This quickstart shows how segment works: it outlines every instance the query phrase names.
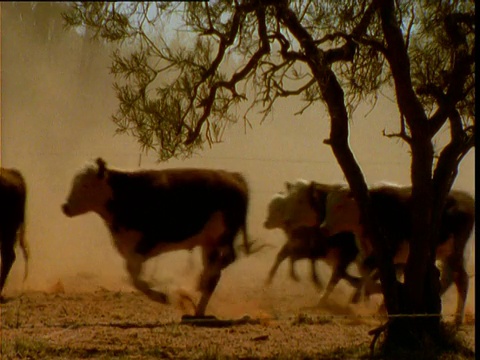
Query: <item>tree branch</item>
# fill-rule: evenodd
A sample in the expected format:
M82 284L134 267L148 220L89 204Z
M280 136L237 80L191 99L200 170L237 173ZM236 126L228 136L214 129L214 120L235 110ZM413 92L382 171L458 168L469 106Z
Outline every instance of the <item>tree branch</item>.
M409 144L411 144L412 139L411 138L407 133L406 131L405 118L402 114L400 117L400 132L398 133L393 133L387 134L385 130L383 130L383 136L390 138L400 138Z
M294 90L286 90L277 85L277 89L279 90L279 96L283 97L287 97L293 95L299 95L311 87L316 84L316 80L313 77L312 79L302 86Z
M444 96L440 96L437 89L436 97L442 100L439 104L439 108L429 121L430 125L430 132L432 136L437 133L439 129L443 126L447 119L454 110L456 106L466 95L464 91L464 87L468 77L471 72L471 67L475 62L475 57L468 52L468 48L467 39L460 26L460 22L470 20L470 16L459 13L447 15L444 22L447 35L452 43L455 47L454 52L454 62L450 74L449 72L447 89Z
M426 131L427 121L427 117L421 103L415 93L413 88L410 70L410 61L401 30L395 17L394 5L393 0L380 1L380 14L383 32L387 43L387 50L385 54L390 66L396 89L397 99L399 107L403 113L410 128L414 134ZM417 129L420 131L413 131Z
M205 121L207 120L216 97L217 90L222 87L230 90L233 94L237 94L235 89L235 85L242 80L254 69L255 69L259 61L265 54L269 53L270 49L265 20L265 8L260 5L255 11L258 21L258 31L261 43L260 47L252 56L246 65L239 71L233 74L229 81L220 81L212 85L209 91L209 95L201 105L204 109L203 113L197 123L194 130L188 136L184 143L186 145L192 144L198 137ZM227 44L232 44L237 34L240 16L237 16L238 21L234 22ZM224 45L222 52L222 56L220 59L220 52L210 69L211 71L215 65L215 71L223 58L226 48ZM234 26L236 30L233 30Z

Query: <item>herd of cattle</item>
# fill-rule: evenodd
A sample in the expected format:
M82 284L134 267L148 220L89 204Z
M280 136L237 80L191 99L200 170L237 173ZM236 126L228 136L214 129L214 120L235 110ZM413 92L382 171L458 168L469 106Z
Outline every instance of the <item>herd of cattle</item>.
M201 295L198 305L184 295L195 306L195 316L203 316L223 270L236 259L235 239L239 231L243 233L243 247L246 254L257 251L248 240L247 217L249 202L249 188L246 180L240 173L221 170L195 169L177 169L126 171L109 168L100 157L80 170L73 179L71 190L61 210L68 218L95 211L103 220L111 233L114 245L124 259L133 285L152 300L166 304L172 301L166 293L153 289L141 276L145 261L162 253L201 246L203 269L197 285ZM339 281L344 279L356 289L351 302L357 302L362 295L368 295L379 291L378 283L374 281L375 262L372 256L372 245L359 219L359 210L347 186L322 184L313 181L299 180L287 184L285 190L274 195L269 204L267 218L264 223L265 229L282 229L288 240L279 252L267 278L267 283L271 282L281 262L289 257L291 278L298 279L293 264L300 259L311 259L312 279L319 288L323 288L316 271L315 265L317 260L325 261L332 269L331 277L322 296L322 301L327 299ZM452 190L449 195L442 216L439 242L436 255L441 267L442 295L454 282L458 292L456 323L463 321L469 278L465 268L464 255L467 242L473 230L475 215L474 199L467 192ZM26 187L23 177L17 170L1 168L0 177L0 247L1 253L0 298L7 277L15 258L14 248L17 237L25 256L25 278L27 274L28 248L24 238ZM410 187L383 184L370 188L372 204L390 240L391 254L382 254L396 263L400 270L407 260L411 235ZM360 276L352 276L347 270L351 264L356 264Z

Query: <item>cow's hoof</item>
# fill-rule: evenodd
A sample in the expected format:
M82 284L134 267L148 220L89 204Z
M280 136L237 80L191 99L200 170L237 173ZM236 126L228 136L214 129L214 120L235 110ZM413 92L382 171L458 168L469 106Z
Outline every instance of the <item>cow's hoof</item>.
M455 327L459 327L463 324L464 320L462 316L457 315L455 318L455 322L454 323Z
M353 304L357 304L359 303L362 296L361 297L361 293L357 292L351 297L350 303Z
M156 302L158 302L162 304L170 304L170 299L169 301L168 295L162 292L155 291L151 291L148 295L150 299Z
M195 326L216 326L219 321L215 316L211 315L192 315L186 314L182 316L181 320L181 324L185 324Z
M208 327L217 328L228 327L236 325L255 324L259 324L261 321L251 318L247 315L239 319L218 319L214 316L209 315L205 316L201 316L183 315L182 318L181 324L192 325L190 326Z
M195 302L192 295L187 291L183 289L177 289L175 293L176 297L177 297L176 302L175 300L177 306L184 312L194 312L196 311L196 307Z
M323 291L324 290L324 286L318 281L313 281L314 285L319 291Z
M182 322L185 321L206 320L217 320L217 318L213 315L192 315L186 314L182 316Z
M323 306L328 305L329 301L328 297L322 296L324 297L321 297L319 302L318 304L319 306Z
M296 282L300 282L300 278L299 280L298 276L294 275L289 276L292 277L290 278Z

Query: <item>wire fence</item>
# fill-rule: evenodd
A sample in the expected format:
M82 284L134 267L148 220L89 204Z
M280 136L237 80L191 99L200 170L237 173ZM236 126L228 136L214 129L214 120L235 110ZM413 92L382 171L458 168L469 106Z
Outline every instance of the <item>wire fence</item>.
M339 165L335 159L329 160L314 159L292 158L263 157L249 156L210 156L195 156L187 160L193 161L203 161L207 160L220 161L236 161L278 163L309 164ZM23 151L20 149L16 149L15 153L17 157L23 156L26 157L58 157L69 158L74 156L88 159L92 159L98 157L98 153L103 153L108 152L101 149L95 152L75 152L67 153L55 151ZM126 159L124 158L143 159L140 163L145 160L154 161L155 163L155 156L148 156L142 153L128 152L117 152L112 152L112 157ZM410 165L410 161L390 161L386 160L380 161L365 160L361 161L362 165L384 166L388 165L392 166L397 165Z

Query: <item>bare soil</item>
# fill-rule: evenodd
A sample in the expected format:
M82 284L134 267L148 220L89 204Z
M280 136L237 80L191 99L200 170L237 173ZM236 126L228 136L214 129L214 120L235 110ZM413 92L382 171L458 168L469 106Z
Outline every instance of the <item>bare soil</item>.
M1 305L1 325L2 359L207 359L230 358L255 359L344 359L367 358L372 337L367 332L386 321L378 312L379 299L373 299L368 304L352 306L348 304L348 285L341 284L328 304L318 306L318 292L308 279L308 273L300 265L301 282L297 283L288 278L286 266L282 267L270 288L264 288L263 283L265 273L261 273L248 284L243 276L246 262L225 272L207 310L220 319L239 319L246 315L256 322L223 327L195 326L181 323L181 316L186 312L174 304L168 306L153 302L125 285L104 287L97 275L84 273L60 279L44 291L28 290L22 293L13 293L8 302ZM475 350L474 312L468 310L466 324L459 330L468 348ZM461 355L447 359L464 359Z

